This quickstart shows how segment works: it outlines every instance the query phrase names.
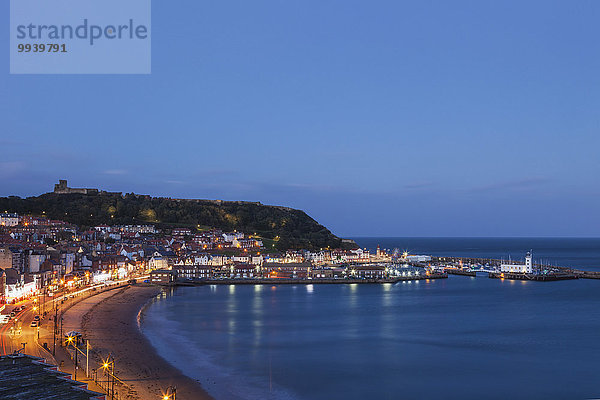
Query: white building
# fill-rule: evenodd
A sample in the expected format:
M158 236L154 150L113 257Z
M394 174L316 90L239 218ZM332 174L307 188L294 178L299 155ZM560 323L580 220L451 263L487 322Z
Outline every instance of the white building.
M19 219L18 214L14 213L1 213L0 216L0 226L9 226L7 227L17 226L19 222Z
M168 269L168 261L164 258L161 256L153 256L149 261L148 265L150 269L154 270L155 269Z
M122 230L120 231L132 233L148 234L152 234L156 233L156 228L152 225L124 225L117 227Z
M37 286L36 281L25 283L22 279L14 284L7 284L5 287L5 297L7 302L16 301L31 296L36 290Z
M35 252L29 255L29 272L32 273L37 273L40 271L40 267L45 260L46 260L46 254L36 253Z
M112 276L109 272L100 270L93 273L92 278L92 282L95 283L102 283L107 281L111 279L113 277Z
M423 255L407 255L406 258L407 261L412 262L421 262L419 263L430 262L431 260L431 256Z
M194 265L204 265L202 266L210 265L211 263L211 256L207 254L199 254L194 257Z
M501 272L504 273L530 274L533 273L532 252L527 252L525 259L525 264L517 264L513 263L507 264L501 264Z
M255 255L253 256L252 257L251 264L256 265L262 266L264 259L263 255Z
M73 271L75 263L76 258L74 253L65 253L61 254L61 263L63 264L64 268L64 272L65 274L69 274Z
M231 232L227 233L223 233L222 236L225 242L232 242L236 239L242 239L244 238L244 234L240 232Z

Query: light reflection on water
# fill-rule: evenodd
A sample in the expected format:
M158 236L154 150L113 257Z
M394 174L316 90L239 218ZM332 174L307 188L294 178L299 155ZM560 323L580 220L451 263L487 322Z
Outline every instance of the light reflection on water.
M600 293L598 281L530 282L501 281L484 277L451 277L445 280L413 281L380 285L316 285L272 286L266 287L246 285L221 290L210 287L180 288L170 298L158 301L150 307L143 323L145 331L166 359L177 360L187 374L201 377L214 375L226 394L220 398L301 398L305 399L424 398L470 399L481 398L592 398L600 392L595 365L600 356L597 334L600 330ZM160 339L163 326L171 327L168 346L161 350ZM209 364L203 366L185 357L191 352ZM578 382L567 386L560 382ZM497 385L509 381L511 385Z

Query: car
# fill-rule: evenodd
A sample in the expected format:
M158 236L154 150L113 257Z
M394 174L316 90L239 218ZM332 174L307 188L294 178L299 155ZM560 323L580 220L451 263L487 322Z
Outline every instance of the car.
M35 320L31 322L30 327L37 327L38 325L38 321L35 321Z
M40 320L40 316L38 315L37 314L34 318L35 321L39 321Z
M14 317L16 313L14 310L10 313L11 318L12 317Z
M26 309L26 305L22 305L20 308L21 310L25 310Z

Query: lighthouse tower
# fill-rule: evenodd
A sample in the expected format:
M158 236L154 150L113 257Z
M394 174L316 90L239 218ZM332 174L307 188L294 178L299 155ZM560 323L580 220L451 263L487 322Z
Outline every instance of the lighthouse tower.
M527 273L533 273L532 254L532 252L530 251L528 252L527 253L525 259L525 265L524 272Z

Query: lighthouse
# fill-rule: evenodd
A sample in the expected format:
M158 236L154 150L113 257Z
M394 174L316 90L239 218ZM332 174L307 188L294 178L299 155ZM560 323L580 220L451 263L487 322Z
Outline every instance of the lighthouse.
M533 274L532 250L526 253L525 260L525 264L508 262L510 263L501 263L501 273L528 274Z
M527 273L533 273L532 254L532 252L530 251L528 252L527 253L525 259L525 265L524 272Z

